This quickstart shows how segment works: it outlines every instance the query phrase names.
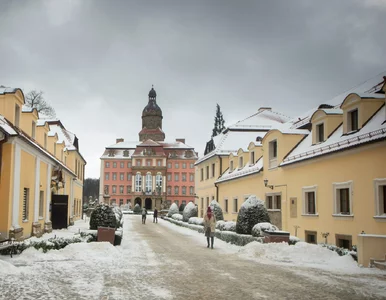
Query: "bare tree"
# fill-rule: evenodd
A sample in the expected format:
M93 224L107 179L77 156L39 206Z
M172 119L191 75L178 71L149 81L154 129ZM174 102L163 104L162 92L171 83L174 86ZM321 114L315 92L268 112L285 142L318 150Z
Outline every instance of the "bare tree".
M38 112L43 114L46 116L54 118L56 115L54 108L44 99L43 95L43 91L37 92L39 91L33 90L28 93L25 95L26 105L27 105L33 108L36 108Z

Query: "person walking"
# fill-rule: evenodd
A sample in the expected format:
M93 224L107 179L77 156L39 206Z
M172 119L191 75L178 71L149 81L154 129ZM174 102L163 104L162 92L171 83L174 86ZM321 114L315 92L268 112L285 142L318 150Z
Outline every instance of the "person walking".
M143 207L142 210L142 224L145 224L146 220L147 211L145 207Z
M155 208L153 214L153 223L158 223L158 217L157 219L158 215L158 211L157 208Z
M209 248L211 246L211 249L213 249L214 239L215 228L216 224L216 220L214 214L213 215L210 205L207 209L207 212L205 213L203 221L204 225L204 232L207 239L207 248ZM211 240L211 245L210 244L209 240L210 242Z

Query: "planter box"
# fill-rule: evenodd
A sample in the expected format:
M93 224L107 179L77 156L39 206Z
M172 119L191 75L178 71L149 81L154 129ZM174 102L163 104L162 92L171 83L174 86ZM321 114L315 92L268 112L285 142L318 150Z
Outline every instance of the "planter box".
M97 240L99 242L103 242L105 241L109 242L113 245L114 245L115 235L115 228L105 227L98 227Z
M265 243L279 243L284 242L288 243L289 241L290 234L289 232L281 231L270 232L266 231L263 230L264 242Z

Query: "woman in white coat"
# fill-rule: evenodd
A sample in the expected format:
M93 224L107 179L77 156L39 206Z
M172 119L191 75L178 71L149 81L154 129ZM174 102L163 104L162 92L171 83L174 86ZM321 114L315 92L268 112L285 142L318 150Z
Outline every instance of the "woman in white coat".
M210 205L207 209L207 211L204 216L203 220L204 226L204 232L207 239L207 248L209 248L210 246L209 240L210 242L211 240L211 249L213 249L214 239L215 228L216 224L216 220L214 215L211 210Z

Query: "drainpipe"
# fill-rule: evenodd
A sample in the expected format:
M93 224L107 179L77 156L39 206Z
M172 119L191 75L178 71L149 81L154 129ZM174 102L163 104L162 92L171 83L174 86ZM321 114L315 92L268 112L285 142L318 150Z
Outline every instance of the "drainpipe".
M2 159L3 148L3 144L7 142L8 141L8 137L5 133L1 132L0 133L4 135L3 139L1 140L0 141L0 177L1 175Z
M218 194L219 188L217 184L218 183L215 183L216 191L216 201L219 202L218 198Z

